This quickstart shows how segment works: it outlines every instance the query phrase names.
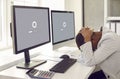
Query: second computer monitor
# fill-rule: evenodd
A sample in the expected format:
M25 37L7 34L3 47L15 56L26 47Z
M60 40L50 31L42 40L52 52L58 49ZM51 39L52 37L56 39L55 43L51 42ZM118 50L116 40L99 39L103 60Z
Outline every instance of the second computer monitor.
M68 44L62 44L63 43L67 42L75 38L75 25L74 16L74 12L72 11L58 11L52 10L51 12L51 16L52 30L52 39L53 49L56 49L62 46L63 46ZM62 45L60 45L61 43Z

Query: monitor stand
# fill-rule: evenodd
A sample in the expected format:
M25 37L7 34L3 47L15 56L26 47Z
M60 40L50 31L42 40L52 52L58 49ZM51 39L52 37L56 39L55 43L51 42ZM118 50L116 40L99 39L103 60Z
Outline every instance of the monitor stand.
M40 61L37 60L33 61L35 60L30 61L30 57L29 52L30 51L26 50L24 51L25 61L26 62L19 63L17 66L17 68L26 69L31 69L40 65L46 62L46 60L38 60Z

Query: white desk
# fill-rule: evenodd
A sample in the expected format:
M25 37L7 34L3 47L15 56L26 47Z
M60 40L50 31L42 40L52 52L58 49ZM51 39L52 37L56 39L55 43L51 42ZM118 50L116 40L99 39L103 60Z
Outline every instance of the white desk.
M64 73L63 74L61 73L55 73L55 74L52 79L87 79L90 74L94 69L94 67L88 67L84 66L77 62L73 65L73 66ZM30 79L28 75L25 74L27 70L21 69L16 68L16 66L14 66L10 68L0 72L0 79ZM37 66L37 69L42 70L49 70L52 66L56 64L58 62L52 61L46 61L48 62L44 64L39 66L38 68Z
M55 73L55 74L52 79L87 79L88 77L94 69L96 67L87 67L83 65L78 62L76 62L73 66L69 68L66 72L62 74L60 73ZM27 75L25 74L27 70L21 69L16 68L16 66L13 66L9 68L0 72L0 79L32 79ZM52 61L53 60L54 60L54 58L52 59L50 59L50 58L46 56L41 55L35 58L38 59L42 59L46 58L48 60L47 63L44 64L37 67L37 69L42 70L48 70L57 63L58 63L59 60L57 60L57 62L55 58L55 60L56 61ZM56 58L58 56L59 56L60 53L54 52L55 53L51 53L50 50L48 54L45 55L48 55L50 53L49 57L50 56L52 55ZM73 52L72 56L75 55L79 54L80 51L77 51ZM57 53L57 56L56 55Z

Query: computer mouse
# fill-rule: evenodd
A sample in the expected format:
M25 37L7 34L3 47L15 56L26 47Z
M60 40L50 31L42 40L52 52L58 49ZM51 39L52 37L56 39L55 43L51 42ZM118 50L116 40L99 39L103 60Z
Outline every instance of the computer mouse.
M71 58L67 55L63 55L59 58L67 59Z

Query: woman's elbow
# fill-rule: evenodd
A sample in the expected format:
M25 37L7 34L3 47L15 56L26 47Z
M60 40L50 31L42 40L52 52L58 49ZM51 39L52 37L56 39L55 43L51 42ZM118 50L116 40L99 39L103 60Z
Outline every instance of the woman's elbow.
M88 61L83 64L86 66L91 67L97 65L95 63L91 61Z

